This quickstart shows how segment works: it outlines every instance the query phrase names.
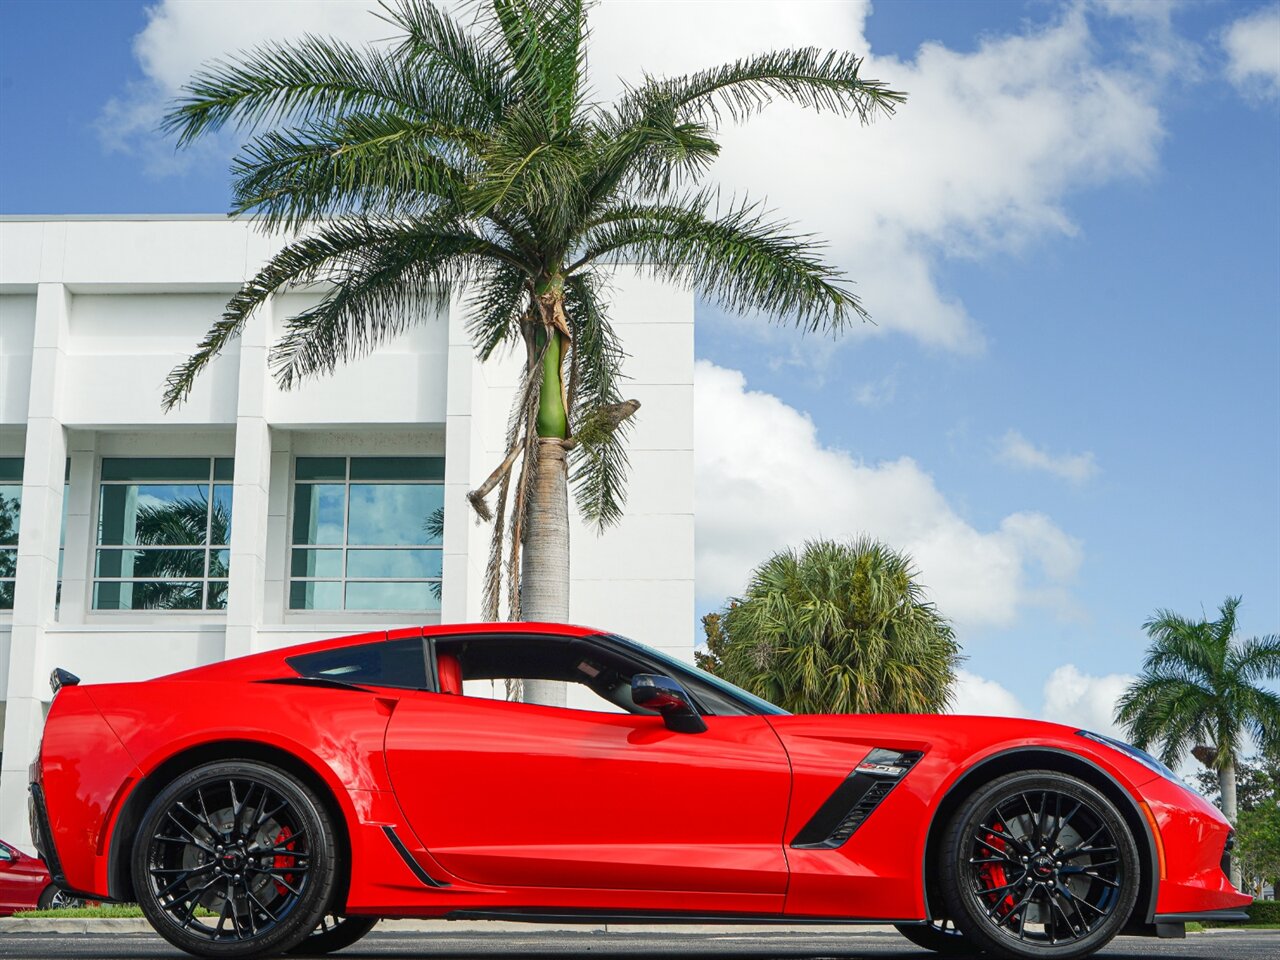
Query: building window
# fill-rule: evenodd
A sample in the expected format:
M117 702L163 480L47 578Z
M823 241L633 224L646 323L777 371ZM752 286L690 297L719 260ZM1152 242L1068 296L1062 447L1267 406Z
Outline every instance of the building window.
M22 491L23 459L10 457L0 458L0 610L13 610L16 575L19 519Z
M294 610L329 610L405 612L439 611L441 599L444 460L437 457L297 457L295 471L289 607Z
M232 500L233 461L229 458L106 458L102 461L93 596L94 610L198 610L222 609L226 606Z

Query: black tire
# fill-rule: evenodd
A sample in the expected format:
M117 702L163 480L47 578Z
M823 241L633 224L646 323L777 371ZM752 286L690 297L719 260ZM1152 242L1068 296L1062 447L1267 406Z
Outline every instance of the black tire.
M357 942L372 930L380 918L360 916L342 916L326 913L314 931L297 945L289 950L290 954L304 956L319 956L338 951Z
M171 944L191 954L221 960L267 956L284 952L300 943L316 928L330 901L335 884L338 848L329 816L312 790L287 772L254 761L222 761L203 765L180 776L157 794L144 815L133 845L132 870L136 898L149 923Z
M949 919L923 924L895 924L895 928L905 937L919 947L947 956L971 956L977 953L975 949Z
M941 886L948 911L972 948L1006 960L1073 960L1095 953L1119 933L1133 911L1142 875L1136 844L1122 816L1102 792L1080 779L1053 771L1035 770L1004 775L977 791L962 804L947 827L939 863Z

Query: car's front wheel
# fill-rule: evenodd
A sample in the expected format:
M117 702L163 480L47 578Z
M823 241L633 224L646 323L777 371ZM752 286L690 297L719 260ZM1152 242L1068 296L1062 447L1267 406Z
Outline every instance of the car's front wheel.
M310 788L288 773L259 762L222 761L203 765L180 776L157 795L144 814L134 845L132 866L135 894L147 920L170 943L194 955L227 960L270 955L289 950L314 931L329 902L334 886L337 847L329 815Z
M962 804L947 828L940 865L942 890L951 916L972 947L998 957L1031 960L1072 960L1090 955L1110 941L1129 919L1137 896L1141 870L1136 845L1122 816L1102 792L1080 779L1057 772L1039 770L1004 775L977 791Z

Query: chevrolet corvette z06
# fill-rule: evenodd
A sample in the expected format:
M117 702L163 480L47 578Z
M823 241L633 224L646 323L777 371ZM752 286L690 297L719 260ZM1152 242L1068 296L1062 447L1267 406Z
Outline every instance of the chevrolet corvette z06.
M913 942L941 952L982 950L995 957L1067 960L1092 954L1121 932L1176 936L1192 918L1243 919L1248 897L1233 888L1224 869L1233 831L1223 816L1150 756L1125 744L1067 726L1004 718L920 715L793 715L663 653L608 633L556 624L439 625L352 636L251 655L143 682L83 685L61 668L30 785L34 840L59 887L93 899L136 900L159 934L193 955L224 959L339 949L364 935L380 917L671 922L893 923ZM506 695L532 679L564 682L573 708L527 703Z

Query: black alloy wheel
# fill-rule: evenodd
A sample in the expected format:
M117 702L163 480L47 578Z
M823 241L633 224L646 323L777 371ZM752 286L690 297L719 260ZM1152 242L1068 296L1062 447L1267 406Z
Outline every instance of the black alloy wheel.
M947 956L971 956L976 952L961 932L948 917L922 924L895 924L896 929L905 937L919 947Z
M371 931L380 918L361 916L343 916L327 912L321 919L316 929L296 946L290 949L288 953L298 956L320 956L340 950L357 942Z
M317 926L333 892L336 868L334 831L322 804L307 786L281 770L253 761L223 761L200 766L169 784L150 804L135 839L132 866L135 895L150 924L169 942L191 954L213 958L248 958L287 951L306 938Z
M1110 941L1128 921L1136 900L1141 871L1136 845L1121 815L1101 792L1075 777L1051 771L1029 771L1002 776L975 793L956 811L945 836L941 864L941 885L951 916L972 947L1001 958L1070 960L1090 955Z

